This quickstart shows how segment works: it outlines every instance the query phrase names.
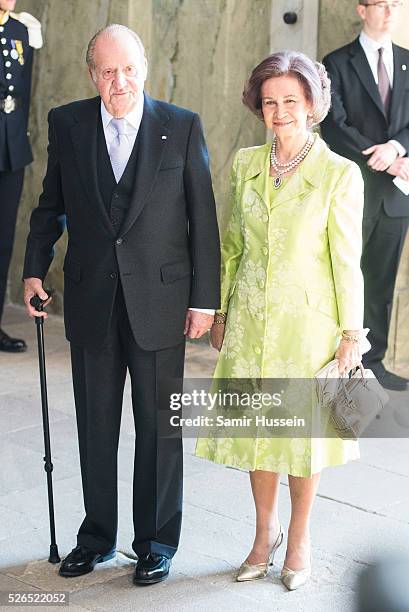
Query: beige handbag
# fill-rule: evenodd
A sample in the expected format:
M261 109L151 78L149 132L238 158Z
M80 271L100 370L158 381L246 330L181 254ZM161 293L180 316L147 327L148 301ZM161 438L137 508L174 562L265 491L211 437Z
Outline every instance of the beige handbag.
M381 411L389 401L389 397L380 384L371 370L365 369L361 363L350 378L347 374L340 376L338 369L338 361L334 359L321 369L315 376L319 403L322 408L328 408L333 426L339 437L345 440L357 440L372 421Z

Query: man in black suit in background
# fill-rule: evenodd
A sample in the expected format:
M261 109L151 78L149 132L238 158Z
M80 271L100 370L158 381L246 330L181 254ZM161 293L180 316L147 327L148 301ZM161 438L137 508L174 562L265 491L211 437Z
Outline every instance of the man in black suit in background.
M386 370L382 362L387 348L389 324L396 276L409 221L409 198L392 182L396 177L409 181L409 51L391 43L391 32L398 21L402 1L388 1L368 0L357 4L357 11L363 23L363 30L356 40L326 56L323 61L331 78L332 90L332 109L321 125L323 137L333 150L359 164L365 181L365 196L362 267L365 283L365 325L371 329L368 337L373 348L364 356L364 365L372 369L385 388L397 390L406 390L408 381Z
M198 114L149 98L143 91L147 70L145 52L139 37L125 26L111 25L95 35L88 46L87 65L100 96L50 110L48 164L38 207L32 213L24 268L25 300L30 316L42 316L29 305L33 295L48 299L42 285L53 256L53 246L62 233L57 217L67 214L68 246L64 264L65 280L64 313L67 338L70 342L83 488L86 515L77 535L77 545L61 564L60 575L77 576L92 571L96 564L114 556L117 528L117 453L125 375L130 372L136 436L134 470L133 517L135 535L132 546L138 556L134 579L137 584L152 584L166 578L179 541L182 505L182 442L180 437L168 438L158 435L158 388L165 379L182 379L186 335L196 339L212 326L214 310L219 306L219 238L207 151Z

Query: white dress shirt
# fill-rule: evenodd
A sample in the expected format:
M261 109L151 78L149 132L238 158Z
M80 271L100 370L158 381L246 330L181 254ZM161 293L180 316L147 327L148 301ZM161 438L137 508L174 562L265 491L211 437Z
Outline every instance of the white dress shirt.
M124 117L125 121L125 130L128 137L127 142L129 153L128 159L131 154L141 123L143 113L144 101L144 97L140 96L134 109ZM110 123L113 117L107 110L101 98L101 116L104 134L108 152L109 154L111 145L117 136L117 131ZM209 309L189 308L191 310L207 314L214 315L215 311L214 309Z
M394 62L392 40L388 39L381 43L371 38L362 30L359 37L359 41L365 53L376 84L378 85L378 72L379 50L382 46L384 48L383 59L388 77L390 82L391 88L393 88L394 70ZM399 157L403 157L406 153L406 149L396 140L387 141L394 146L398 150Z
M124 117L125 123L125 130L128 137L127 139L127 143L129 151L128 158L130 157L140 125L142 119L144 102L143 96L140 96L134 109ZM107 147L108 153L110 152L111 145L117 136L117 131L110 123L113 117L106 109L102 100L101 101L101 116L105 139Z

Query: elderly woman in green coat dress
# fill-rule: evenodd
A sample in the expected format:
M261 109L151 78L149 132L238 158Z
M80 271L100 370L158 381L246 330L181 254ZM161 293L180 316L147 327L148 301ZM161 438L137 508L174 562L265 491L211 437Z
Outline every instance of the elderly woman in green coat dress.
M330 84L324 66L299 53L286 51L270 55L254 69L244 90L243 103L274 132L274 143L238 150L233 161L231 216L222 240L222 285L221 308L216 315L211 333L212 345L221 350L214 379L245 378L311 378L335 356L338 360L340 373L353 369L361 361L360 340L363 324L363 281L360 269L363 180L356 164L332 152L312 128L323 120L330 106ZM311 572L309 521L321 471L324 467L342 464L359 457L358 443L337 438L221 438L211 435L198 440L195 455L248 471L256 509L256 533L253 546L237 575L237 581L264 578L283 539L283 531L278 518L277 507L280 474L288 474L291 508L286 554L281 576L288 589L293 590L306 582Z

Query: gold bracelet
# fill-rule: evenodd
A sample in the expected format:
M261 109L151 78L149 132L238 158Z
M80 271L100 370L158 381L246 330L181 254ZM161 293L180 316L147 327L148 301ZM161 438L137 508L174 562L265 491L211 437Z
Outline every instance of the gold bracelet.
M217 312L216 311L214 318L214 322L212 323L217 325L220 324L225 324L227 317L227 313Z
M344 332L342 332L342 339L350 343L359 343L361 339L360 336L355 336L347 334Z

